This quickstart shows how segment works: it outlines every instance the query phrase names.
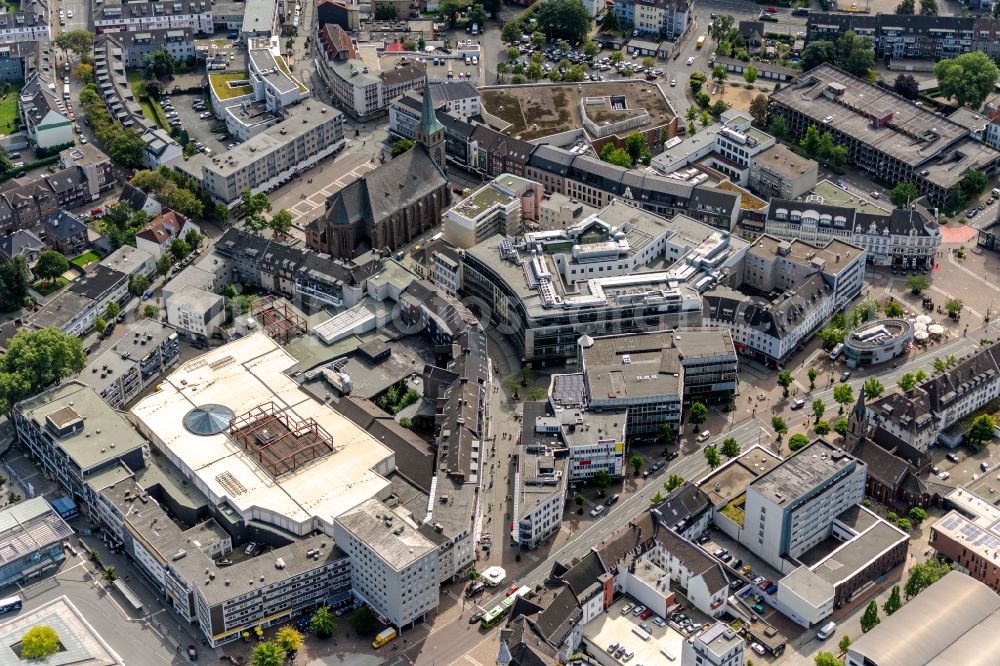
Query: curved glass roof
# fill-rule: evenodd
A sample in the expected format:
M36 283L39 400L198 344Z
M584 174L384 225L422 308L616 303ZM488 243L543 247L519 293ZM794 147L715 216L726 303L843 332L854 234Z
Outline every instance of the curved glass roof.
M235 414L231 409L222 405L214 404L205 404L197 407L189 411L183 418L183 425L191 432L198 435L212 435L220 433L227 429Z

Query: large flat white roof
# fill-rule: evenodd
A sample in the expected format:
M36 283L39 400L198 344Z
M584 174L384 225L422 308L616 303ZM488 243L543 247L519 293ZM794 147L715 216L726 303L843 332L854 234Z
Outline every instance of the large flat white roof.
M160 390L139 402L132 410L137 426L199 489L215 502L227 501L247 519L269 523L300 535L317 528L332 533L333 518L371 498L386 498L391 484L385 477L394 467L393 452L365 431L306 392L284 372L298 362L264 333L256 333L210 351L178 368L161 385ZM223 405L238 417L256 407L271 403L297 420L313 419L331 437L333 452L306 463L276 478L253 456L224 432L208 435L194 434L184 426L183 417L196 406Z

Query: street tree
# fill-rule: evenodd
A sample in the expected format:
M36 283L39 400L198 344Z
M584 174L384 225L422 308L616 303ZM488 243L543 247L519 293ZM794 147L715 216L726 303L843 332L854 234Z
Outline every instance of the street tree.
M815 389L815 381L820 373L818 369L810 367L807 372L807 376L810 382L809 389L811 391Z
M97 316L94 323L94 327L96 331L100 334L104 332L107 327L107 321L101 316Z
M378 618L368 605L362 605L353 612L349 619L350 624L359 635L369 634L377 628L379 622Z
M159 276L166 276L172 265L172 259L170 254L165 253L159 257L156 262L156 270Z
M847 418L838 418L833 425L833 430L840 435L846 437L849 425L849 422Z
M946 99L955 99L959 105L978 111L987 97L992 93L1000 72L994 61L982 51L972 51L950 59L939 60L934 66L934 73L937 78L940 94Z
M116 569L114 565L106 565L101 572L101 576L104 581L109 583L113 583L117 578L117 574Z
M640 471L644 464L644 460L641 455L637 454L633 454L629 459L629 463L634 469L634 473L637 477Z
M60 651L60 639L57 633L53 628L46 625L34 625L22 635L20 643L20 658L26 660L41 660Z
M930 283L927 277L923 275L913 275L907 278L906 285L914 295L918 295L929 287Z
M902 0L897 6L895 10L895 14L900 15L911 15L915 14L915 0Z
M920 14L929 16L938 14L938 8L936 0L920 0Z
M740 455L741 448L739 442L734 438L731 437L724 440L721 449L722 454L729 458L734 458Z
M118 303L114 301L108 303L106 310L106 315L109 320L115 319L120 313L120 307Z
M905 312L904 308L896 301L894 300L887 305L885 309L885 313L887 317L896 317L896 318L904 316Z
M664 445L667 445L673 442L675 438L675 433L673 428L670 424L665 422L660 428L657 436L658 442Z
M981 172L977 170L968 170L961 178L958 185L958 194L964 200L969 200L979 195L986 188L988 181L985 175Z
M809 443L808 437L800 433L796 433L789 438L789 449L793 453L801 449Z
M864 613L861 618L860 623L863 633L867 633L881 622L878 616L878 608L876 600L872 600L868 605Z
M891 591L890 596L883 605L883 610L886 616L890 616L896 612L901 606L900 590L899 585L894 585Z
M280 238L287 235L292 226L292 215L287 209L281 209L271 217L268 223L268 227L272 232L274 236Z
M257 233L266 228L266 223L263 217L263 213L271 211L272 207L266 193L260 192L255 194L249 190L245 190L241 195L240 209L240 213L245 219L245 225L248 230L252 232Z
M771 423L772 429L776 432L778 441L780 442L783 435L787 433L787 425L783 418L779 416L772 416Z
M66 257L59 252L54 250L46 250L40 254L33 270L36 275L43 279L51 280L60 276L69 269L69 263Z
M688 408L688 422L692 425L695 430L706 421L708 416L707 408L702 402L695 402Z
M664 489L669 492L683 485L684 481L683 477L672 473L663 485Z
M324 605L318 608L313 614L310 619L309 626L319 639L328 639L332 634L335 628L335 618L329 607Z
M841 666L840 660L830 652L826 651L820 651L815 655L814 660L815 666Z
M939 580L951 570L949 565L935 558L933 558L924 562L913 565L909 570L907 580L904 587L905 594L908 599L916 596L922 591Z
M501 32L501 38L503 42L509 45L516 45L520 42L522 34L519 22L515 21L510 21L505 23Z
M744 72L743 76L745 80L749 85L755 82L757 78L757 71L756 67L751 64L747 66L746 70Z
M963 301L957 298L949 298L945 303L945 309L949 316L954 319L958 318L964 306Z
M705 448L703 453L707 463L712 470L716 469L721 464L721 460L718 449L713 444Z
M286 653L296 652L302 645L304 641L302 633L290 625L284 625L278 629L275 635L275 642L283 648Z
M608 488L612 481L611 477L607 470L601 469L593 475L593 480L600 490L600 495L603 496L607 488Z
M72 51L82 58L92 56L94 40L94 34L85 29L77 29L60 33L55 40L55 44L60 48L67 51Z
M890 199L894 207L899 208L908 208L910 203L919 197L919 192L914 184L909 181L901 181L891 190Z
M927 518L927 514L926 510L917 506L913 506L910 510L908 514L911 520L915 525L919 525Z
M821 398L817 398L812 401L811 406L812 412L814 416L815 422L816 424L821 420L826 408L825 402Z
M159 309L156 305L148 304L144 306L142 314L144 318L151 319L158 319L160 315Z
M901 376L897 383L900 389L904 392L908 392L913 389L917 382L914 374L908 372Z
M814 432L818 435L823 436L827 435L831 431L831 427L828 421L820 420L815 424L814 428Z
M777 380L778 384L783 388L783 396L787 398L789 395L789 388L793 382L793 377L790 371L784 370L778 373Z
M170 245L170 251L174 258L179 261L184 258L190 253L190 249L186 242L180 238L175 238Z
M819 129L814 125L810 125L800 141L801 146L810 157L818 157L821 139Z
M574 500L578 508L578 509L582 509L585 501L585 497L581 493L577 492L574 496Z
M872 377L865 381L863 385L863 391L867 400L872 400L880 396L884 391L884 387L880 381L876 378Z
M837 402L840 407L839 413L843 413L845 405L852 403L854 400L853 388L849 384L841 383L834 387L833 394L835 402Z
M287 657L287 653L283 647L276 642L269 641L265 641L257 644L252 650L250 662L251 666L283 666Z

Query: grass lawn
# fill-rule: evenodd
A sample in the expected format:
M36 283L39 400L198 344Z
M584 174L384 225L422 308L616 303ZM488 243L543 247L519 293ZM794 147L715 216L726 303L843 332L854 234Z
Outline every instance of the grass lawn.
M43 296L47 296L65 287L69 282L67 279L60 277L52 281L46 280L39 280L32 284L32 288Z
M100 256L96 253L92 251L88 251L71 260L72 263L80 268L83 268L89 264L100 260Z
M169 125L162 109L157 101L153 100L146 95L143 84L144 80L141 72L135 70L127 72L127 77L133 94L143 111L143 113L147 118L161 127L169 131Z
M14 85L8 84L10 89L7 94L0 97L0 134L10 134L14 132L16 128L16 121L18 116L17 107L17 103L18 95L21 87L18 83Z
M245 81L249 81L247 73L231 72L228 73L214 73L209 75L211 86L220 100L226 100L252 93L252 87L248 84L235 86L229 85L235 82Z

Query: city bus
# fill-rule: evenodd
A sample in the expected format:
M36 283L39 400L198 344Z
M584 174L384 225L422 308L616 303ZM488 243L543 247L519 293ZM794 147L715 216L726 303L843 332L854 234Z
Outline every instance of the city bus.
M526 586L522 586L505 598L496 606L485 613L481 620L481 626L485 628L490 628L496 625L510 610L518 597L523 597L530 591L530 587Z
M0 613L4 613L16 610L20 610L22 608L23 600L19 595L6 598L0 599Z

